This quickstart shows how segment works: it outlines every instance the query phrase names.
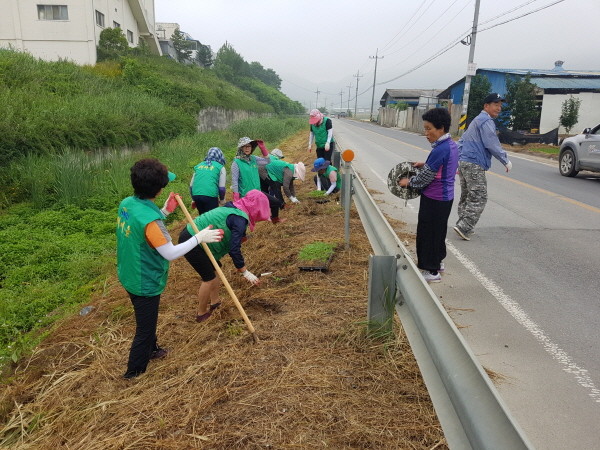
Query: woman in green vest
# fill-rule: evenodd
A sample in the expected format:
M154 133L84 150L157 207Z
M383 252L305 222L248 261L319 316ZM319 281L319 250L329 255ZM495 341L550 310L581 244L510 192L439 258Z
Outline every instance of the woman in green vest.
M326 160L331 162L331 157L335 149L335 141L333 137L333 133L332 122L330 118L326 117L317 109L313 109L310 113L309 119L310 129L308 145L308 151L311 152L313 139L313 137L316 145L316 152L317 158L323 158Z
M233 197L234 202L245 196L247 192L254 189L261 190L261 179L259 173L259 167L262 168L270 162L270 156L267 149L262 140L252 140L248 137L241 137L238 142L237 153L231 167L231 173ZM287 219L279 219L279 210L283 204L279 200L271 195L266 194L271 208L271 219L272 223L278 223L283 222ZM263 157L259 157L252 155L253 151L258 146L261 150Z
M281 160L274 160L266 166L266 174L269 180L269 194L275 197L285 205L284 199L282 194L282 190L292 203L299 203L299 201L296 197L293 181L297 179L304 181L306 169L303 162L299 162L296 164L291 164Z
M218 242L222 237L222 230L206 228L174 246L163 222L166 216L175 210L177 206L174 192L170 192L162 210L152 203L170 181L175 180L175 175L167 170L166 166L156 159L144 159L135 163L131 169L131 181L135 195L126 198L119 204L116 230L117 240L117 268L118 278L130 297L134 309L136 324L136 332L131 346L125 378L133 378L145 372L150 359L160 358L166 355L166 351L158 346L156 332L160 296L166 285L170 261L185 254L202 242Z
M245 261L241 251L241 245L245 238L247 228L253 231L256 223L260 221L268 221L270 216L269 202L265 194L257 190L251 190L243 198L207 212L195 218L194 221L199 229L211 226L224 230L223 240L207 245L220 266L219 260L228 253L231 257L237 271L252 284L259 284L259 279L247 269ZM196 322L204 322L220 304L218 293L220 285L220 279L216 276L214 267L202 246L198 246L184 256L201 277L202 281L198 293L198 309L196 315ZM185 242L192 236L193 228L189 225L181 231L178 242Z
M222 150L217 147L213 147L208 150L206 158L194 167L194 172L190 184L190 192L193 200L192 207L198 209L199 214L206 212L219 206L219 201L224 201L226 190L226 171L225 166L226 162Z
M325 191L325 195L329 195L338 192L341 188L342 181L338 169L331 165L329 160L328 162L323 158L319 158L314 161L314 166L311 172L317 172L314 178L314 180L317 190L321 191Z

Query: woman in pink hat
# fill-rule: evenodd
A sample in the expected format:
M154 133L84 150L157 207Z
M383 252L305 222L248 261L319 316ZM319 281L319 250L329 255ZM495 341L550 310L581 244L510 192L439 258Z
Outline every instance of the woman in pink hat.
M326 160L331 162L331 156L335 148L335 142L333 136L332 122L330 118L326 117L317 109L313 109L310 113L309 122L310 126L310 130L308 146L308 151L311 152L313 139L315 140L317 158L323 158Z
M245 196L238 200L226 203L223 207L213 209L195 218L194 221L201 230L211 225L215 228L222 229L224 233L221 242L207 244L217 262L227 253L231 256L234 265L237 271L252 284L259 284L259 279L247 269L245 261L241 251L241 245L245 238L247 228L253 231L256 223L260 221L268 221L270 217L269 201L266 195L258 190L254 189L247 192ZM199 302L196 317L197 322L204 322L220 304L218 293L221 283L209 258L202 246L198 246L184 256L201 277L202 281L198 293ZM186 242L193 234L193 228L189 224L180 232L179 242Z

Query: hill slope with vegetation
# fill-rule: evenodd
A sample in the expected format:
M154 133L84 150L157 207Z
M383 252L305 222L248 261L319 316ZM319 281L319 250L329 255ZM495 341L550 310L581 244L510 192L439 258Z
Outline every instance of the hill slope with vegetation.
M131 53L98 63L94 66L79 66L68 61L48 62L37 59L28 54L0 48L0 130L0 166L4 166L10 161L23 156L53 153L68 148L91 150L102 148L119 148L150 144L182 134L195 132L198 112L204 108L213 106L262 113L295 114L303 111L300 104L291 100L274 88L257 79L246 79L247 89L222 79L217 71L178 63L169 59Z

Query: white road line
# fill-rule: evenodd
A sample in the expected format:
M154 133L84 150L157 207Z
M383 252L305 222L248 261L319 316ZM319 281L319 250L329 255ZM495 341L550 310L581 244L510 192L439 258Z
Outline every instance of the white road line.
M588 391L588 394L595 402L600 403L600 389L597 388L588 374L589 371L577 365L565 351L558 347L545 333L538 325L529 318L528 314L493 281L484 275L471 260L458 250L448 239L446 242L447 247L452 253L464 266L482 285L504 308L515 320L534 336L534 337L553 358L561 364L564 371L574 376L578 384Z

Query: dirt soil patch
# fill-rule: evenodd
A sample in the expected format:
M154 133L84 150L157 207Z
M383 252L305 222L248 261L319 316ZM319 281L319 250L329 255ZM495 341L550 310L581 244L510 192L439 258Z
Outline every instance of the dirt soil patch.
M365 337L368 260L371 250L356 211L351 213L351 246L347 251L344 245L343 211L336 201L319 204L307 198L314 185L310 171L305 182L296 186L300 203L281 212L284 224L259 223L243 249L249 269L256 274L273 272L253 287L234 271L229 256L223 257L224 270L255 328L261 342L255 344L224 288L221 292L222 305L208 321L199 324L194 321L199 278L183 258L173 262L166 291L162 294L158 328L159 344L171 350L165 359L151 361L147 372L134 380L122 379L135 326L132 308L128 297L115 278L89 303L96 308L87 316L73 316L56 325L48 337L31 356L19 362L4 380L0 401L0 446L23 449L72 449L312 448L445 449L445 439L410 348L398 322L393 336L375 341ZM297 268L297 254L304 245L317 240L339 243L328 272L302 272ZM288 162L302 160L311 168L314 155L305 152L305 132L280 144ZM184 222L172 226L171 234L176 237Z

